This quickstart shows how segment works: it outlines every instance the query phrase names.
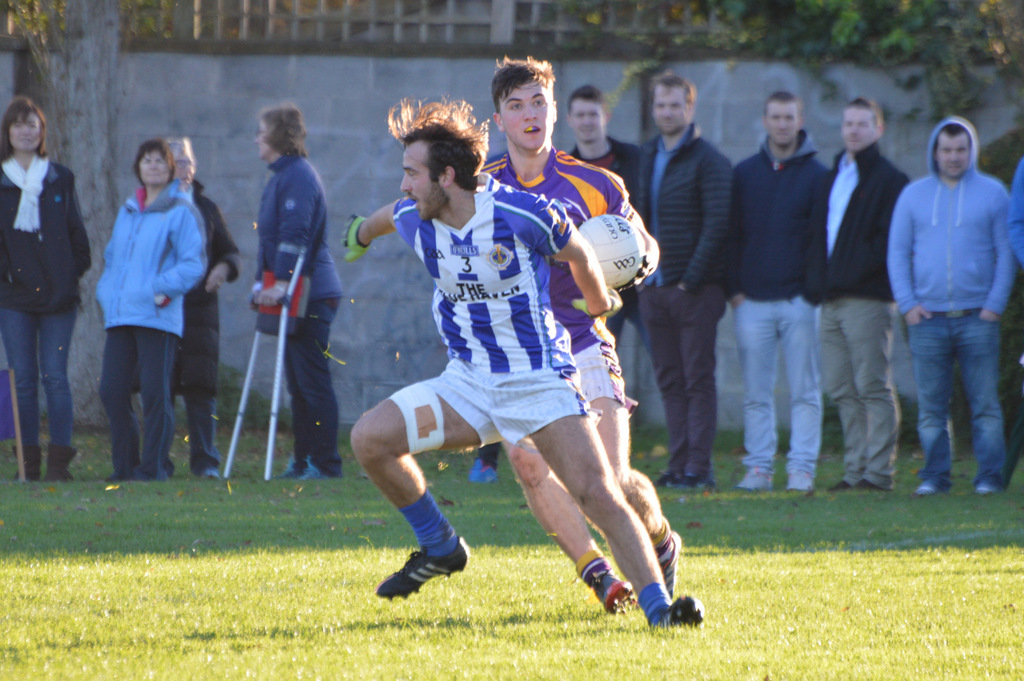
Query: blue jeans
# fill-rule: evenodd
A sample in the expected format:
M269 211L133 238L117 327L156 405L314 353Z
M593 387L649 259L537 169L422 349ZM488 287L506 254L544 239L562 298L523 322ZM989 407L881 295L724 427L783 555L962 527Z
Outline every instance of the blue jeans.
M974 484L987 483L1002 487L1001 472L1005 459L1004 421L998 397L999 322L983 321L975 314L958 318L934 317L908 327L908 338L918 392L918 430L925 457L925 465L917 475L924 481L931 481L942 491L950 489L951 448L949 406L953 388L954 362L958 362L965 391L971 411L972 443L978 468Z
M770 472L778 444L775 408L775 392L779 348L783 353L790 395L791 436L787 467L789 473L801 471L814 475L821 444L822 404L817 310L801 296L787 300L765 301L747 300L734 309L734 321L744 388L744 445L748 453L742 462L749 468L758 467Z
M0 330L9 364L14 369L19 412L19 418L23 445L39 446L39 410L38 387L41 371L49 422L50 444L70 447L73 421L73 403L67 375L68 356L77 313L76 308L66 312L49 314L29 313L0 308Z
M119 326L107 329L99 393L110 422L113 480L166 480L173 472L169 452L174 434L174 415L171 388L171 375L179 341L176 335L150 328L133 326ZM134 381L138 375L143 412L143 438L141 454L139 425L131 404Z
M182 395L185 405L189 435L190 463L190 469L193 475L200 475L211 469L217 470L220 466L221 456L216 446L215 438L216 430L216 401L214 397L202 394L187 392Z
M284 367L291 399L294 439L294 461L298 469L303 470L312 462L323 473L330 476L341 476L342 462L337 449L338 429L338 405L330 373L331 360L327 354L330 343L330 326L336 313L337 305L336 300L311 301L299 330L287 339L285 348Z

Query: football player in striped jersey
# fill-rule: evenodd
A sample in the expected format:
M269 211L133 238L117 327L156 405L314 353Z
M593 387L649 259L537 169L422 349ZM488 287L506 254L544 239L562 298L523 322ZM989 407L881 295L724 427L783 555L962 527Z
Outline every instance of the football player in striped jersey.
M414 249L435 281L433 308L436 325L448 348L449 365L439 377L404 388L363 415L352 430L352 449L369 477L408 520L421 546L401 569L377 585L381 597L409 596L429 579L463 570L470 552L432 499L413 454L430 449L456 449L504 439L536 451L558 476L581 509L604 534L626 576L641 588L639 601L651 626L700 624L704 607L692 597L671 602L654 552L641 523L613 477L586 402L573 379L576 372L566 330L554 319L549 296L550 258L566 264L578 288L580 307L598 316L612 311L616 296L607 289L592 249L574 228L562 203L506 187L490 177L478 177L487 147L487 125L478 125L469 105L462 101L420 104L404 101L389 112L390 132L404 144L402 190L406 198L383 207L364 220L354 220L348 229L349 262L360 256L374 239L396 231Z

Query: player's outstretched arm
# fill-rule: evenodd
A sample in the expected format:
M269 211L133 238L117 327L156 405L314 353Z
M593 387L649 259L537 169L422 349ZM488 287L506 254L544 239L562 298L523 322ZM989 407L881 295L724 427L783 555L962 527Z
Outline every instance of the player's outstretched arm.
M353 262L365 254L373 240L379 237L395 231L394 214L396 200L376 210L368 217L354 215L350 217L345 229L345 244L347 251L344 257L347 262Z
M621 306L621 299L607 287L601 268L591 246L576 230L572 230L568 243L553 258L568 263L574 279L584 296L583 301L574 301L573 305L593 317L613 315Z

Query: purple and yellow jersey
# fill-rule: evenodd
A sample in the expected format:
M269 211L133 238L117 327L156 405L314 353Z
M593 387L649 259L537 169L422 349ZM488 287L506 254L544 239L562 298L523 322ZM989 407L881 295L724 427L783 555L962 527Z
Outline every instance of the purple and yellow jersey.
M496 374L546 369L569 373L575 370L567 331L556 322L550 303L548 282L551 270L547 258L563 249L571 235L572 224L561 203L503 186L489 177L485 188L475 194L476 214L459 230L437 220L422 220L412 200L398 201L393 216L398 233L414 249L435 281L433 301L434 320L452 358L458 358Z
M552 150L547 163L541 174L530 182L524 182L515 171L507 154L484 166L483 171L506 185L559 201L564 205L574 223L578 225L592 217L607 214L619 214L628 220L633 221L633 211L623 182L619 176L575 158L564 152ZM568 265L556 262L552 268L551 291L552 308L556 318L570 333L573 351L577 352L602 342L614 345L614 338L607 330L602 319L595 320L570 305L574 299L582 298L582 293L572 277Z

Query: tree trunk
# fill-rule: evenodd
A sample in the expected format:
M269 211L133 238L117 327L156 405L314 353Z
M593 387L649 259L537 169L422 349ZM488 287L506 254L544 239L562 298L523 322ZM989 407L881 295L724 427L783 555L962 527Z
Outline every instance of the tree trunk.
M98 389L105 336L102 312L95 299L95 287L103 268L103 253L111 232L119 201L116 185L116 160L122 158L117 148L116 120L119 96L116 88L120 36L118 0L67 0L65 7L65 29L47 41L47 54L41 56L52 122L48 129L48 143L53 144L53 157L75 173L78 198L91 244L92 266L81 281L82 302L70 353L69 376L75 403L76 422L85 425L106 425L106 417L98 396Z

